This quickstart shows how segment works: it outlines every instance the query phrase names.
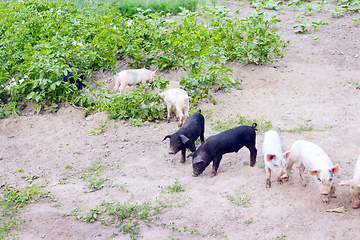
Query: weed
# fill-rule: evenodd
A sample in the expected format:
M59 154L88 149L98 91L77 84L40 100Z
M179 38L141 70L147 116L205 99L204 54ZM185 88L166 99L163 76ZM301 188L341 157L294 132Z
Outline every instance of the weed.
M286 237L286 235L284 234L280 235L282 236L277 236L276 239L285 239Z
M169 193L175 193L184 192L185 190L181 185L179 181L179 179L175 178L175 180L174 184L166 187L166 189L167 189ZM160 189L164 189L164 187L158 186Z
M355 86L356 89L360 89L360 84L359 80L349 79L347 82L352 85Z
M235 190L235 196L232 195L227 192L219 193L221 194L232 203L238 206L241 206L247 208L250 203L251 196L246 194L246 196L244 197L240 197L238 191L239 193L239 190Z
M340 18L344 16L344 11L345 10L336 8L332 10L331 11L331 16L335 18Z
M100 127L96 128L95 127L91 128L88 135L103 135L105 131L107 128L107 122L108 124L107 120L104 124L101 120L100 125Z
M309 125L307 122L306 124L302 124L297 127L289 129L284 129L278 128L278 131L281 132L296 132L300 133L304 131L312 131L314 130L314 126L313 125Z
M258 164L258 167L261 169L265 169L265 163L262 163Z
M253 218L250 218L250 220L246 220L242 223L246 223L244 224L248 225L250 224L253 223Z
M358 26L360 23L360 17L356 18L352 18L351 20L354 22L355 26Z
M0 217L0 238L2 239L15 238L16 234L10 234L11 229L14 229L18 227L22 224L27 221L17 216L22 210L24 206L33 201L38 201L45 198L50 197L49 192L42 190L43 186L39 184L32 184L26 185L24 189L20 190L10 186L6 183L0 184L0 188L2 192L0 195L0 209L2 213Z
M28 173L27 176L25 176L21 177L25 179L25 181L31 182L30 183L34 180L39 178L40 176L37 174Z
M103 184L110 179L106 178L102 178L98 179L95 177L90 177L90 179L89 179L87 184L85 185L87 186L89 190L85 192L91 192L99 190L103 188Z

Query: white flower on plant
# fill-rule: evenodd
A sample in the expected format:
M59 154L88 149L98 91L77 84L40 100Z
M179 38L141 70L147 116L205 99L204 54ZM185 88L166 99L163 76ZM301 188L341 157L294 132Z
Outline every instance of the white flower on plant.
M115 30L119 29L115 26L112 28Z
M28 74L27 76L25 73L24 78L28 78Z
M129 28L132 24L132 21L130 20L128 20L126 24Z
M58 9L57 14L60 15L62 11L60 9L59 11Z
M77 42L74 40L72 44L75 46L76 44L77 46Z
M76 44L79 46L83 46L84 45L80 42Z
M51 8L50 10L51 14L53 12L53 8Z

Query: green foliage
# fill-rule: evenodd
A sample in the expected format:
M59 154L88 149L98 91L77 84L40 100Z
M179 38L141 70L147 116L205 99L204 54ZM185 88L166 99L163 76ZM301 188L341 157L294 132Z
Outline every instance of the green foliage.
M174 184L167 187L165 188L169 191L167 192L174 193L184 192L186 190L181 185L179 181L179 179L175 178L175 180ZM158 186L159 188L164 189L163 187L159 186Z
M221 195L232 203L238 206L242 206L242 207L246 208L251 204L250 202L251 196L246 194L246 196L245 197L241 197L239 193L240 189L239 190L235 190L235 195L232 195L227 192L220 193Z
M181 87L187 91L192 99L192 104L196 105L199 99L209 98L215 105L215 101L209 92L209 88L213 86L230 91L231 87L239 84L239 80L231 78L232 68L225 65L229 61L238 61L242 63L270 63L272 57L283 57L283 52L289 42L281 40L275 29L280 20L274 15L269 15L262 11L262 5L257 7L255 12L243 18L229 18L227 10L218 7L204 6L194 13L183 8L178 17L170 18L144 11L139 12L131 18L122 17L116 7L102 3L90 3L79 9L74 2L62 1L50 2L43 0L32 0L23 2L11 1L0 5L0 56L0 84L7 88L0 88L0 117L6 117L9 110L16 117L19 113L19 106L26 101L32 102L39 114L45 105L49 111L57 111L61 103L87 108L86 114L98 111L107 111L110 118L133 119L133 123L138 125L140 121L150 121L163 118L165 110L157 96L141 87L129 94L113 94L109 91L101 88L102 82L92 81L91 72L103 68L113 70L118 58L126 57L131 60L130 65L136 68L144 67L166 69L175 69L181 67L189 69L189 75L180 79ZM74 84L61 81L64 75L75 70L86 71L90 82L88 86L89 92L77 90ZM158 79L153 88L163 89L167 86L166 81Z
M314 31L318 31L320 28L321 27L328 24L328 22L327 21L323 21L321 20L317 22L316 21L312 21L312 23L309 23L305 20L294 26L293 27L295 33L303 34L308 33L310 32L309 28L312 27ZM301 19L301 18L302 17L298 18Z
M141 11L141 9L147 9L146 14L154 13L169 14L176 15L181 12L181 8L190 10L191 11L195 11L198 4L201 4L205 1L197 0L154 0L150 1L142 0L113 0L109 3L114 6L118 9L122 16L127 17L133 16Z
M65 168L66 171L62 174L68 178L71 177L77 177L81 179L86 182L85 186L87 187L86 193L95 191L100 190L105 187L113 188L116 187L126 192L125 187L126 183L122 184L114 184L110 179L105 177L101 177L103 172L108 170L112 170L116 167L109 166L111 164L102 162L101 159L96 159L98 160L93 161L90 166L84 167L77 169L71 169L70 165L67 165ZM65 184L65 182L61 180L60 184Z
M115 225L119 229L119 233L121 233L125 235L129 235L131 239L138 239L142 237L140 234L141 233L140 224L144 223L149 225L151 221L157 215L161 213L164 209L173 207L165 202L159 201L151 202L149 201L140 203L136 202L135 203L125 202L121 203L117 200L107 201L104 200L102 203L94 208L92 208L87 212L83 212L76 208L66 213L66 215L75 216L79 220L86 222L94 222L99 220L105 225ZM114 237L118 235L118 233L114 232L111 237Z
M250 218L250 220L246 220L242 223L246 223L244 224L248 225L250 224L253 223L253 218Z
M350 78L347 82L352 85L355 86L356 89L360 89L360 84L359 80L351 79Z
M356 18L353 18L351 19L354 23L355 26L358 26L360 23L360 17Z
M306 124L302 124L299 126L294 128L288 129L284 129L278 128L278 131L283 132L296 132L300 133L304 131L312 131L314 130L314 126L313 125L309 125L307 122Z
M359 12L360 10L360 0L336 0L336 3L346 12Z
M0 196L0 208L1 212L0 219L0 239L7 239L12 238L16 236L15 234L10 234L10 230L18 227L27 220L22 219L16 215L21 212L24 206L33 201L38 201L49 196L47 192L43 191L41 186L37 184L32 184L26 185L24 189L20 190L10 186L6 182L0 186L1 191Z
M212 128L220 132L236 127L242 125L246 125L250 126L254 123L258 123L256 128L259 134L260 133L265 132L273 128L271 121L266 121L264 116L260 120L256 119L250 119L248 115L247 117L239 115L238 113L235 117L228 117L228 121L226 121L216 120L214 125Z

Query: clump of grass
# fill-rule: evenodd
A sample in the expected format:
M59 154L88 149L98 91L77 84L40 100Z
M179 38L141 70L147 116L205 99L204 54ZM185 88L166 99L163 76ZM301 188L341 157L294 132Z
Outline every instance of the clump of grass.
M242 223L246 223L244 224L248 225L250 224L253 223L253 218L250 218L250 220L246 220Z
M103 171L112 170L119 167L117 163L115 167L111 167L109 163L105 163L99 158L91 163L91 165L86 167L82 167L78 169L72 169L70 165L67 165L65 168L66 171L61 175L68 177L78 177L84 181L88 181L85 185L87 188L86 193L95 191L100 190L105 187L109 187L111 188L118 187L123 191L127 192L125 188L126 183L122 184L115 184L108 178L101 177ZM58 184L65 184L65 182L63 181Z
M351 79L350 78L347 82L352 85L355 86L356 89L360 89L360 85L359 80Z
M314 125L309 125L307 122L306 124L302 124L297 127L289 129L284 129L278 128L278 131L283 132L296 132L300 133L306 131L313 131L314 129Z
M230 201L232 203L238 206L242 206L242 207L246 208L251 204L250 201L252 197L251 196L246 194L245 197L240 196L239 191L240 190L235 190L235 195L232 195L227 192L219 193L223 195L223 197Z
M128 201L122 203L117 200L107 201L104 200L101 204L87 211L83 211L77 208L75 208L64 214L67 216L74 216L78 220L91 223L91 222L100 221L105 225L115 225L119 232L115 232L109 237L116 237L120 233L125 235L129 235L131 239L138 239L142 238L141 233L141 225L146 224L147 226L151 226L151 222L155 216L161 213L164 209L173 207L168 202L158 201L153 202L147 201L140 203L136 202L132 204Z
M0 180L0 187L1 191L0 196L0 208L1 212L0 219L0 239L10 239L14 238L17 234L10 234L10 231L18 227L27 221L16 215L22 212L24 206L34 201L39 201L45 198L50 197L49 192L42 190L43 186L39 184L33 184L33 183L26 185L24 189L22 190L16 188L11 186L6 183L2 184Z
M166 187L166 188L159 186L157 186L161 189L167 189L168 192L171 193L176 193L183 192L185 191L184 187L180 185L179 179L175 178L175 180L174 184ZM161 191L164 192L163 190Z

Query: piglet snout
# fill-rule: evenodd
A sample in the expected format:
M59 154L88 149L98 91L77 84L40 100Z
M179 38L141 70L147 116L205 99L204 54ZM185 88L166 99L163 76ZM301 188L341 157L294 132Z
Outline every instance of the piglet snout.
M281 177L281 179L287 179L289 177L285 174L284 173Z

